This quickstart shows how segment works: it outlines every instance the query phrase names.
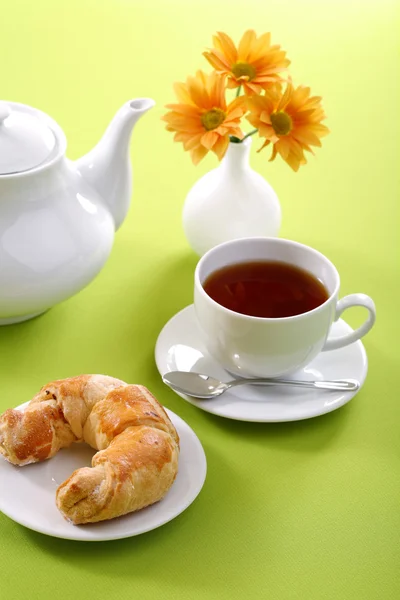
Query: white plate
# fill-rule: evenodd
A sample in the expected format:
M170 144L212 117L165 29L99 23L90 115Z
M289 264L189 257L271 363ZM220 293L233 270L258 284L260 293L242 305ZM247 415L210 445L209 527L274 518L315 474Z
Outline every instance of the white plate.
M218 398L211 400L200 400L179 394L185 400L207 412L231 419L255 422L276 422L300 420L318 416L332 411L342 406L351 400L357 392L338 392L310 389L280 388L245 385L228 391ZM218 378L223 381L230 381L233 377L221 367L208 353L203 343L194 310L194 306L190 305L178 313L165 325L158 338L155 351L156 364L161 375L171 371L190 371L204 373ZM367 357L362 343L358 341L342 349L321 353L304 369L291 376L296 379L314 380L352 378L363 384L367 373ZM332 326L331 337L337 337L352 331L351 327L341 319Z
M90 466L92 457L95 451L85 444L75 444L69 448L62 450L50 460L22 467L13 466L0 457L0 510L6 515L23 526L47 535L61 538L84 541L106 541L134 536L154 529L168 522L184 511L195 499L201 490L206 477L206 458L201 443L191 428L178 416L166 408L166 410L180 437L179 470L175 481L168 493L160 502L134 513L115 519L94 524L75 526L66 521L56 507L55 498L56 489L74 470L83 466ZM24 409L26 403L17 408Z

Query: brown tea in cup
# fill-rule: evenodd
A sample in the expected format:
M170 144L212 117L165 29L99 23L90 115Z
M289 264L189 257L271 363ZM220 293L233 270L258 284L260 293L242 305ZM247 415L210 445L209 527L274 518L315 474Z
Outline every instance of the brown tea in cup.
M252 261L229 265L215 271L208 276L203 284L204 291L216 302L229 310L246 315L264 318L278 318L295 316L312 310L323 304L329 297L328 292L322 282L306 270L287 263L276 261Z

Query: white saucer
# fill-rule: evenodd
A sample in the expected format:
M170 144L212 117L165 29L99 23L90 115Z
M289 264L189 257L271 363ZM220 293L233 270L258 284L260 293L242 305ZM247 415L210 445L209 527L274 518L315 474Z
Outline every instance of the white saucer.
M134 536L154 529L168 522L184 511L195 499L201 490L206 477L206 459L201 443L193 431L179 416L166 409L169 416L177 430L180 440L179 470L175 482L167 494L160 502L134 513L115 519L94 524L75 526L66 521L56 507L55 494L57 488L74 470L83 466L90 466L92 457L95 451L85 444L74 444L71 448L62 450L50 460L22 467L13 466L0 457L0 510L13 520L30 529L55 537L84 541L106 541ZM27 404L17 407L23 409Z
M280 388L245 385L225 392L221 397L211 400L200 400L178 394L188 402L212 414L232 419L253 422L276 422L300 420L318 416L332 411L342 406L351 400L357 392L344 392L324 391L311 389L301 390L293 388ZM233 377L221 367L208 353L202 341L193 304L178 313L165 325L158 338L155 350L155 356L157 367L161 375L174 370L200 372L216 377L223 381L230 381ZM358 380L362 386L367 373L367 357L363 344L359 341L341 349L321 353L304 369L296 373L292 378L313 380L350 378ZM340 318L332 327L331 336L335 338L351 331L351 327Z

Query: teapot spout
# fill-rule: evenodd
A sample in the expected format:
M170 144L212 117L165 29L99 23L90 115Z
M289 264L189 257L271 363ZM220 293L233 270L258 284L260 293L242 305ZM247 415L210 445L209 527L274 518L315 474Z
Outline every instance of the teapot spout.
M129 101L121 107L114 117L98 144L86 155L77 160L76 166L81 175L97 192L109 209L114 219L116 230L120 227L127 213L130 203L132 188L132 172L129 154L129 146L131 134L134 126L141 116L154 106L155 102L149 98L138 98Z

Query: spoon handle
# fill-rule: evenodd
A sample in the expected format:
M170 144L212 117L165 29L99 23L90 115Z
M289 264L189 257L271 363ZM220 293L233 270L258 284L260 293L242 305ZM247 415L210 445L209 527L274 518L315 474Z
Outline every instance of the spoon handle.
M228 382L226 384L229 388L239 386L237 385L252 384L258 384L276 386L291 386L301 388L312 388L328 390L347 391L357 391L360 386L359 381L348 379L328 381L329 380L321 381L308 381L304 380L278 379L254 378L252 379L239 379Z

